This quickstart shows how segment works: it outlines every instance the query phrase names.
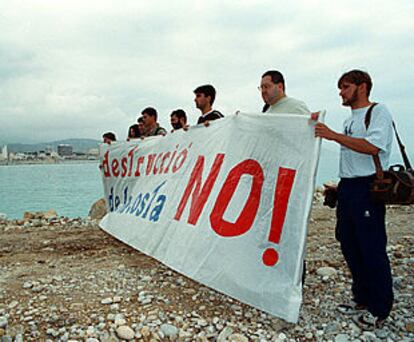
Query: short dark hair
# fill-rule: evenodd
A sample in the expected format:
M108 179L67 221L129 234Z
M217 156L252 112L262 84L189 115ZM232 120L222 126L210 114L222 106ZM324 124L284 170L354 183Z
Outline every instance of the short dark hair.
M208 85L203 85L198 87L193 91L195 94L200 93L205 95L206 96L210 96L211 98L210 104L212 105L214 103L216 95L216 91L214 87L212 85L206 84Z
M148 107L144 109L141 113L142 114L146 113L148 115L152 117L155 117L155 120L157 120L157 112L155 108L151 107Z
M140 132L138 124L134 124L130 126L128 130L128 138L139 138L141 136L141 132ZM133 132L133 134L131 134L131 129Z
M103 134L102 138L106 138L112 141L116 141L116 137L114 133L112 132L107 132Z
M358 86L364 83L366 84L366 88L367 96L369 96L372 88L372 81L370 76L367 72L360 70L354 69L343 74L338 81L338 88L340 88L343 82L348 82L354 84Z
M170 117L175 116L179 119L183 118L185 123L187 122L187 117L185 111L181 109L179 109L172 111L171 115L170 116Z
M140 123L144 123L144 120L142 116L140 116L139 118L138 116L137 122Z
M285 81L283 76L282 73L276 70L268 70L270 71L266 71L262 76L262 78L267 77L265 76L270 76L273 83L275 84L282 83L283 87L283 91L285 91Z

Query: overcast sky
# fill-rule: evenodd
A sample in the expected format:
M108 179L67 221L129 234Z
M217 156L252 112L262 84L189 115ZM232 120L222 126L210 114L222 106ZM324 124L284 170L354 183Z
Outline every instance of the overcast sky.
M195 123L199 113L194 104L193 88L211 82L218 91L215 108L226 114L242 111L261 111L262 101L257 87L262 73L269 69L279 69L286 77L287 95L304 100L312 110L327 109L327 123L339 130L350 109L341 107L335 82L342 73L355 67L370 72L374 82L371 99L385 103L394 115L408 149L414 145L414 111L412 107L414 72L414 0L376 1L359 0L335 1L300 0L296 1L248 1L244 0L226 1L128 1L52 0L14 1L0 0L0 142L37 142L68 138L100 138L104 131L115 131L121 140L125 138L128 126L133 123L143 108L153 106L158 110L161 124L169 128L169 114L174 109L183 108L190 117L190 123Z

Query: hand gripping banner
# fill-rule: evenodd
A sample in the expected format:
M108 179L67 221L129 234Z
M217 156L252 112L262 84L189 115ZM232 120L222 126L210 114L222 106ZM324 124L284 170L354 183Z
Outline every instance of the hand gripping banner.
M171 268L201 283L248 304L291 322L297 322L302 297L301 280L308 221L310 213L321 140L314 138L314 123L308 116L287 114L253 114L241 113L211 122L209 128L202 125L192 127L187 131L179 130L167 135L101 146L101 160L103 181L108 213L100 223L101 228L132 247L155 258Z

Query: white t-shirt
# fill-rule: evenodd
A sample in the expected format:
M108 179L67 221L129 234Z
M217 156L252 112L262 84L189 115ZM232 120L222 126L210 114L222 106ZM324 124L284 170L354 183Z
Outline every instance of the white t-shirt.
M388 167L393 137L392 116L384 104L377 104L372 110L370 123L368 129L365 128L365 119L366 113L369 107L360 108L352 111L352 115L344 121L344 135L351 136L357 138L363 138L380 150L379 155L381 165L384 170L389 168ZM372 155L356 152L346 147L341 145L339 171L339 178L350 178L368 176L375 173L375 166Z
M291 97L285 96L278 101L273 105L270 106L266 112L267 113L279 113L300 114L310 114L310 110L309 110L304 102Z

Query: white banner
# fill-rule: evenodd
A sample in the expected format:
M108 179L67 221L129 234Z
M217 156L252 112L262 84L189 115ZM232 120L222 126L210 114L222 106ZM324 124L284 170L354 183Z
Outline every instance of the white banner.
M242 113L211 122L209 128L202 125L191 127L187 132L180 130L167 135L101 146L101 158L105 195L110 211L101 222L101 227L120 240L157 259L173 269L195 280L241 301L291 322L297 322L301 301L301 279L308 220L310 213L320 146L320 141L314 137L314 123L308 116L287 114L250 114Z

